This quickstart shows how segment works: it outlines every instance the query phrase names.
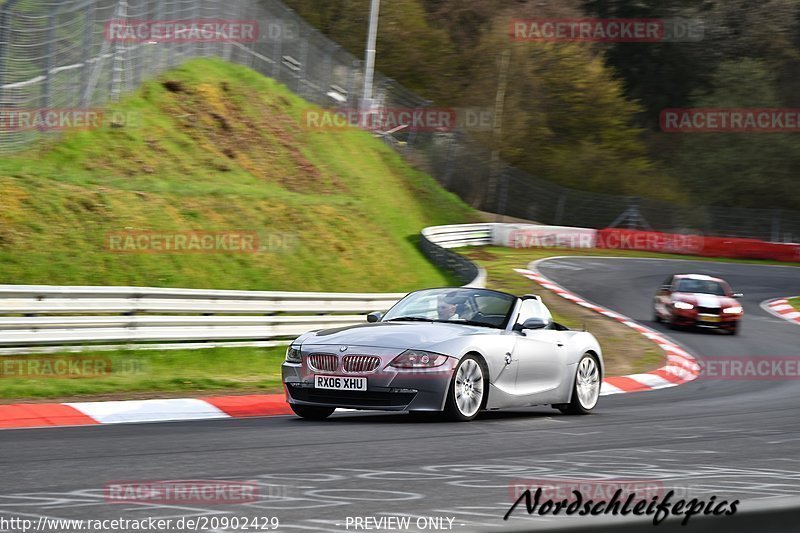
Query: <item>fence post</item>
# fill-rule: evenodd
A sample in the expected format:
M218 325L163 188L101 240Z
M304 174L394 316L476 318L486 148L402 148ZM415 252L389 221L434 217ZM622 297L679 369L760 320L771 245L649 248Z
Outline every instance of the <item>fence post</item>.
M507 214L508 186L508 177L507 175L508 169L504 168L498 175L498 182L497 186L499 189L497 192L497 208L496 212L498 221L501 221L501 217Z
M456 142L456 136L457 134L454 130L448 137L447 147L445 153L445 159L444 174L442 180L442 185L446 190L451 191L451 180L453 172L453 165L451 163L454 157L454 146Z
M120 51L121 47L116 39L112 39L112 55L110 63L109 90L109 98L112 102L118 100L121 90L121 79L123 67ZM120 21L126 21L128 16L127 5L127 0L119 0L117 8Z
M566 193L562 192L559 197L556 208L556 214L555 212L554 223L556 225L560 225L562 224L565 207L566 199Z
M781 210L776 208L773 212L771 228L771 242L781 242Z
M91 2L87 8L85 15L85 29L83 43L83 50L82 54L83 62L81 81L81 86L79 107L85 108L89 106L87 91L91 72L91 66L90 61L91 57L94 31L94 24L95 2Z
M168 43L168 53L167 64L168 68L174 67L176 62L175 59L176 54L176 50L179 45L177 42ZM164 18L174 19L178 19L177 12L176 4L172 3L172 8L169 15L167 15L164 9ZM166 2L168 0L162 0L162 2Z
M308 55L309 39L311 39L314 34L313 30L304 36L306 37L301 39L300 68L300 72L298 72L297 85L296 93L300 96L305 98L306 90L306 82L309 70L308 65Z
M325 96L333 83L333 54L337 47L328 45L323 42L323 44L325 51L325 55L323 61L323 78L320 85L321 86L322 94L319 99L319 103L324 106L328 103Z
M8 104L5 100L5 64L6 52L9 47L8 19L9 19L6 7L0 5L0 106L6 107Z
M53 68L53 42L55 39L55 32L56 20L55 15L52 11L48 17L47 39L43 70L44 78L42 94L42 106L45 110L50 107L51 101L50 95L51 93L51 72Z
M272 77L277 80L281 80L280 79L282 60L282 38L274 39L272 50L273 48L273 62ZM299 39L299 31L297 37Z

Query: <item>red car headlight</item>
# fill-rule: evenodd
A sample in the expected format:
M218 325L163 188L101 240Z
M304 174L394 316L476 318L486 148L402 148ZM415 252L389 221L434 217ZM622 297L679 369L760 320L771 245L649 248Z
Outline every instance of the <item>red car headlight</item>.
M418 350L406 350L391 361L389 365L398 368L431 368L441 366L447 361L448 356L440 354Z

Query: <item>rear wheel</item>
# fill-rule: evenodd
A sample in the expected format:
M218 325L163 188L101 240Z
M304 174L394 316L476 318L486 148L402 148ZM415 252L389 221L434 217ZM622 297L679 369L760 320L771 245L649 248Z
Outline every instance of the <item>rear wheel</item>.
M469 421L476 417L484 403L485 389L488 383L485 370L482 363L476 355L467 355L461 360L456 368L448 393L444 411L447 418L458 421Z
M578 363L572 393L572 397L569 404L563 404L558 406L559 410L565 413L572 414L588 414L596 405L599 399L600 385L600 370L597 360L592 354L587 352Z
M303 418L313 420L323 420L330 416L335 410L335 408L329 407L322 407L294 404L289 404L294 413Z

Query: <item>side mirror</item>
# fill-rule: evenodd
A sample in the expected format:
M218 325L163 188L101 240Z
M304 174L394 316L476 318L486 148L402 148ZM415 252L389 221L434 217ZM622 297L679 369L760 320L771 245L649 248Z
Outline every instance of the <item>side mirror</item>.
M733 293L732 297L735 298L743 298L744 296L744 294L740 292L735 292L737 293Z
M523 330L527 329L530 330L541 329L545 328L548 324L544 319L536 317L532 317L525 320L522 325Z
M383 313L379 311L374 311L376 312L372 312L367 315L367 321L371 323L379 322L382 318L383 317Z

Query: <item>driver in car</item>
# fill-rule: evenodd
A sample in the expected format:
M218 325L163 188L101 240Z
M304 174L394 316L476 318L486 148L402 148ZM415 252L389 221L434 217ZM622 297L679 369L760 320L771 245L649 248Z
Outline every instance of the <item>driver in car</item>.
M450 295L443 295L445 294L439 296L437 305L438 319L441 320L456 320L460 318L457 313L458 305Z

